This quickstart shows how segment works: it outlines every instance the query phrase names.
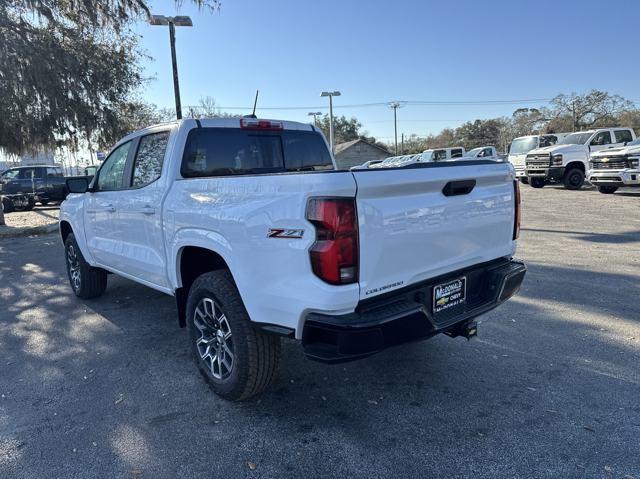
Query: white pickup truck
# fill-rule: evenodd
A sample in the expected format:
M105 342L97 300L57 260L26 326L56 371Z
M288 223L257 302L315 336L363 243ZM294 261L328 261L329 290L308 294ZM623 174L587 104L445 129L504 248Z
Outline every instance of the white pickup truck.
M78 298L96 298L105 292L108 271L176 297L179 325L188 327L189 348L198 368L217 394L232 400L246 399L262 391L273 378L279 361L280 335L300 340L308 358L329 363L357 359L396 345L443 333L470 338L477 332L474 318L498 306L518 291L525 274L525 265L513 259L519 230L520 192L511 165L489 161L427 163L398 168L337 171L324 136L312 125L291 122L251 119L190 119L151 127L128 136L115 145L90 184L84 177L67 180L71 194L62 205L59 223L70 284Z
M525 162L527 154L534 149L555 145L561 139L569 134L563 133L553 134L549 133L547 134L522 136L514 139L509 146L508 157L508 161L513 164L516 172L516 176L523 184L528 184L528 179L525 170Z
M591 154L590 169L588 173L588 179L602 194L613 194L620 187L640 187L640 139L636 139L628 143L626 143L624 147L604 150Z
M466 152L462 157L458 158L458 160L467 161L471 159L477 159L492 160L496 161L500 159L497 152L496 148L492 146L482 146L480 147L474 148Z
M555 145L530 151L526 157L526 173L530 185L535 188L542 188L548 181L562 182L566 189L577 190L582 187L589 165L590 154L597 151L622 146L627 142L635 139L635 134L632 128L602 128L587 131L572 133L563 138Z

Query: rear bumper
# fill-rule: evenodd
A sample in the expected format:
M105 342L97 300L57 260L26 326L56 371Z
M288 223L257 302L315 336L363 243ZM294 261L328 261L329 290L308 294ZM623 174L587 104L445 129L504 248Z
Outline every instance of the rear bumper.
M623 170L590 170L588 173L588 181L594 185L600 184L610 186L640 186L640 170L636 169L627 169Z
M314 313L309 314L305 322L302 338L305 355L311 359L327 363L345 362L368 356L389 347L428 338L440 333L447 333L455 336L476 317L491 310L518 292L526 272L526 266L517 260L501 259L449 274L415 285L361 303L354 313L337 316ZM463 311L449 317L434 317L431 304L434 286L461 276L467 276L467 300Z

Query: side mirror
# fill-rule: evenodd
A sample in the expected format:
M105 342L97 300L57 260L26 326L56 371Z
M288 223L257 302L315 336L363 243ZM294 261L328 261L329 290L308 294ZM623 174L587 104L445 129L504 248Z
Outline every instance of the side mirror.
M89 189L89 182L88 178L82 177L76 178L70 178L66 180L67 189L71 193L80 193L78 194L86 193Z

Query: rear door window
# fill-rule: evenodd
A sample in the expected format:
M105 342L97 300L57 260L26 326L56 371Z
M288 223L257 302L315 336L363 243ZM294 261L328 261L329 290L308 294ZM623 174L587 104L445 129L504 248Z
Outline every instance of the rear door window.
M616 143L621 143L633 141L633 139L630 131L628 130L615 130Z
M463 156L463 152L462 149L452 149L451 152L451 158L456 158L461 157Z
M268 173L325 169L332 169L332 162L326 146L319 134L312 132L289 130L273 132L250 131L233 128L199 128L190 131L184 153L181 170L183 177L200 177Z
M48 167L47 170L47 177L63 177L63 175L62 171L58 168L54 168Z
M134 187L143 187L157 180L161 175L162 167L169 136L169 132L161 132L144 136L140 140L134 163L132 185Z

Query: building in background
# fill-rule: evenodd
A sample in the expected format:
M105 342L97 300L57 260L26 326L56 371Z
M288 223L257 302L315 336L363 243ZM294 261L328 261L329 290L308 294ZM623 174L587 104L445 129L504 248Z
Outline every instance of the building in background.
M335 157L338 169L345 170L354 166L358 166L368 161L377 160L382 160L390 156L390 152L384 148L362 139L355 140L339 144L335 146Z
M26 153L20 156L20 166L45 165L54 165L55 161L54 152L47 150L40 150L33 153Z

